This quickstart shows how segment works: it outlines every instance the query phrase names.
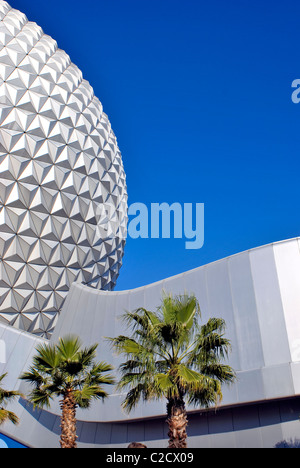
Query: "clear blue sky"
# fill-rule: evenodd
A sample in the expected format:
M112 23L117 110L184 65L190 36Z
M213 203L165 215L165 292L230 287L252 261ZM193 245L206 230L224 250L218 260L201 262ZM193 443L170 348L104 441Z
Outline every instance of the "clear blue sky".
M132 288L162 279L256 246L300 235L300 105L291 103L292 81L300 77L300 0L271 1L267 0L84 0L53 0L49 2L34 0L11 0L10 5L25 12L29 19L38 23L64 49L90 82L103 105L118 139L127 176L129 202L181 202L205 203L205 244L201 250L185 250L183 240L159 239L128 240L117 289Z

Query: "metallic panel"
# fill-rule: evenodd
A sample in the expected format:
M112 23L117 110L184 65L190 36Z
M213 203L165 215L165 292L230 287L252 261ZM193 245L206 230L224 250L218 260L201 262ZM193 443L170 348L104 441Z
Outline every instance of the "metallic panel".
M260 337L260 331L257 311L255 297L250 261L248 253L243 253L230 258L228 262L232 298L233 302L234 318L236 327L238 352L240 357L240 364L242 370L254 369L262 367L264 363L262 348Z
M256 302L260 331L263 353L263 357L265 366L270 366L286 362L290 362L291 358L284 314L275 261L274 257L273 246L272 245L261 248L254 249L249 252Z
M281 243L274 245L274 255L277 268L280 291L284 310L284 314L287 332L289 340L290 350L293 361L300 361L300 327L299 314L300 292L300 265L299 242L289 241L290 242Z
M233 304L228 267L228 261L227 259L219 261L206 266L206 279L207 293L209 308L209 317L222 317L226 323L226 335L231 341L233 352L231 356L231 365L237 370L241 370L240 356L238 352L238 343L236 327L234 316Z

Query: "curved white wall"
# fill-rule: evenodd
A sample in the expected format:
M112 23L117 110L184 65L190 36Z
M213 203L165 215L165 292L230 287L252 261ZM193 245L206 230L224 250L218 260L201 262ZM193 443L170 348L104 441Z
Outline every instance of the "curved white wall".
M171 291L175 294L187 291L195 293L200 303L203 322L213 316L225 318L227 326L227 336L232 342L232 353L228 362L237 371L238 381L229 388L224 387L224 397L220 410L224 416L230 407L235 408L230 410L243 412L249 403L254 404L256 408L263 403L270 405L272 400L291 399L297 401L297 396L300 392L300 316L300 260L299 239L293 239L250 250L148 286L129 291L113 292L98 291L79 284L73 285L68 296L51 340L55 342L59 337L70 333L78 334L86 345L98 342L98 358L112 363L116 368L122 359L114 355L105 337L112 337L125 332L119 318L125 310L132 310L141 306L154 310L160 303L162 290ZM123 396L114 394L103 404L95 403L89 411L78 411L78 418L82 427L84 440L89 443L89 431L99 431L101 427L109 427L111 436L127 427L127 436L118 436L119 444L126 443L128 436L128 427L135 428L145 424L145 418L165 418L165 402L142 404L129 416L123 413L119 407ZM42 443L44 430L51 432L44 440L57 440L58 435L59 407L55 404L51 409L51 413L41 412L38 418L22 402L15 407L21 411L22 424L17 428L5 425L6 434L30 445ZM18 338L18 332L7 327L0 326L12 347L7 366L0 365L0 372L6 368L11 372L13 362L18 362L18 369L10 379L10 387L17 387L17 374L27 367L36 338L23 333ZM277 437L283 439L282 416L272 428L281 427ZM54 429L42 424L39 418L53 419ZM23 428L30 419L31 434ZM198 434L195 440L201 445L202 435ZM155 424L149 420L147 424L155 431ZM162 441L161 429L158 429L158 440ZM197 418L198 410L192 418Z

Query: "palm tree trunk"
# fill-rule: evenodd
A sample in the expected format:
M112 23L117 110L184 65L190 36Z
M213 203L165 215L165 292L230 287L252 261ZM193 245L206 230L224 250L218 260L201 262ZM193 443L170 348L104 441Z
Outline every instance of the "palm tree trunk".
M61 419L61 437L60 442L61 448L77 448L76 439L77 439L76 430L76 404L74 396L72 389L67 389L64 395L64 397L61 403L62 414Z
M168 435L169 437L169 448L187 448L187 434L186 430L188 421L184 403L183 399L180 398L168 399L167 410L168 417L167 422L169 429Z

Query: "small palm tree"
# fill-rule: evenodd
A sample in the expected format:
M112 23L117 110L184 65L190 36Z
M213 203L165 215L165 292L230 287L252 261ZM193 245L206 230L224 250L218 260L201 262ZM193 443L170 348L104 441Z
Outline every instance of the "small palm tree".
M132 327L132 336L119 336L111 340L116 350L126 356L127 360L120 366L121 378L118 386L120 390L129 389L122 406L129 412L135 407L140 400L146 401L156 399L167 398L169 448L187 448L187 416L185 403L207 407L217 404L222 398L221 387L223 383L234 382L235 374L231 367L220 362L228 355L230 348L230 342L224 336L225 323L222 319L212 318L205 324L200 327L199 322L200 310L198 302L194 295L186 295L180 296L164 295L161 305L155 313L142 308L124 315L125 322Z
M9 402L14 400L19 397L23 397L21 393L17 391L8 391L0 387L0 425L1 425L7 421L11 422L15 425L19 423L19 419L16 415L16 414L10 411L6 410L6 407ZM0 384L7 375L7 373L0 375Z
M105 362L95 363L97 344L87 348L83 348L78 337L70 336L59 340L58 345L46 344L40 345L37 349L37 354L33 359L33 364L29 371L23 374L20 378L31 383L34 387L28 398L35 407L49 407L54 397L62 397L60 404L62 412L61 419L61 437L60 442L61 448L76 448L76 407L88 408L93 399L105 399L108 395L103 389L103 384L114 384L113 376L105 373L112 370L111 366Z

